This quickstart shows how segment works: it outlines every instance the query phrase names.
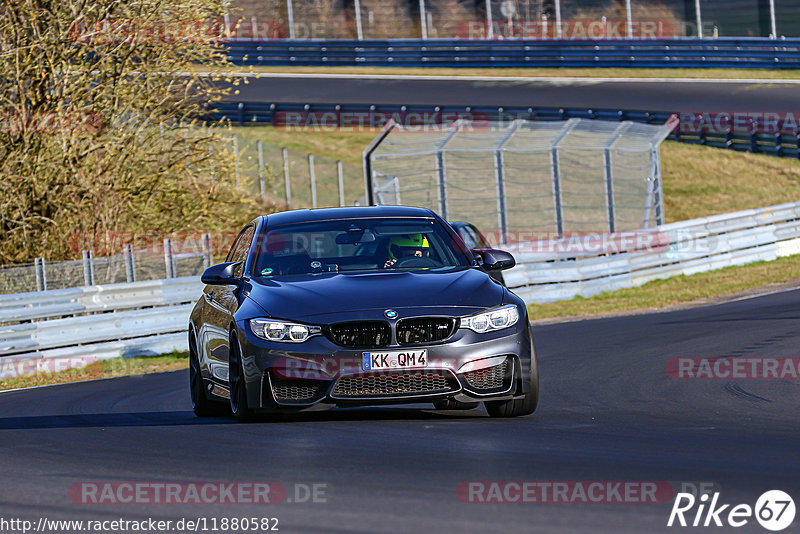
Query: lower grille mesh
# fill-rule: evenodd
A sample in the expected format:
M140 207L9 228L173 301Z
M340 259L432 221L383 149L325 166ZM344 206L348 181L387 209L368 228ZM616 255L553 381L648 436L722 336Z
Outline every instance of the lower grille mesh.
M385 396L444 393L455 389L452 377L449 373L439 370L427 370L423 371L395 371L380 373L365 374L343 377L337 381L332 394L339 397Z
M503 388L509 365L509 359L507 358L501 364L479 370L471 371L464 373L465 378L471 387L478 390L493 390Z
M271 380L273 394L278 401L288 403L295 402L300 403L307 402L311 402L318 399L324 395L328 383L322 381L295 379L280 379L273 376Z

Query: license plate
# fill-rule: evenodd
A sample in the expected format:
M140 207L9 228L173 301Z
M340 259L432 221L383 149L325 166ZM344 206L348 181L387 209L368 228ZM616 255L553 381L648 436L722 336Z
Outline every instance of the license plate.
M362 353L362 370L401 369L427 367L428 363L427 349L418 349L420 350L377 352L366 352Z

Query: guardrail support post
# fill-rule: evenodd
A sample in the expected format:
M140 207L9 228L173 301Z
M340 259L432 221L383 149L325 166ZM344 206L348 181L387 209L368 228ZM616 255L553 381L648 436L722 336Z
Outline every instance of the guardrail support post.
M175 269L172 242L171 238L164 238L164 254L165 262L166 278L175 278Z
M339 197L339 205L344 208L345 205L344 183L343 178L343 166L341 160L336 160L337 170L338 185Z
M136 282L135 260L134 259L133 248L131 244L126 244L123 250L126 276L127 283Z
M315 208L317 207L317 199L316 180L315 171L314 158L313 154L308 154L309 173L311 193L312 207Z
M38 291L47 291L47 285L45 263L45 259L42 257L37 257L34 262L36 282Z
M291 194L290 175L288 151L285 147L282 151L284 167L285 191L286 197L287 209L291 209Z
M95 285L94 273L93 266L93 254L91 250L83 250L82 253L83 260L84 282L84 286L91 286Z

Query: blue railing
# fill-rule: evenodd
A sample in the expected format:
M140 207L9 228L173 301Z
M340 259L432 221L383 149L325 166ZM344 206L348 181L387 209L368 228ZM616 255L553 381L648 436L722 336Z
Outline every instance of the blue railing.
M772 68L787 69L800 68L800 39L736 38L704 39L685 38L666 40L495 40L491 41L438 39L368 40L281 40L257 42L237 41L228 43L228 60L238 65L269 66L392 66L415 67L611 67L678 68Z
M408 117L413 114L424 117L430 123L435 123L438 116L445 120L449 117L471 117L478 120L509 121L518 118L533 120L565 120L571 118L584 118L617 121L627 120L646 123L664 124L672 113L625 110L563 108L426 106L325 105L250 103L219 103L208 115L209 119L216 120L225 118L238 125L269 124L276 122L290 130L294 128L319 128L323 131L333 127L358 124L379 127L389 115L402 124L415 123ZM679 127L668 138L677 141L783 157L800 158L797 133L752 133L732 130L725 132L714 131L707 128L687 132ZM287 116L295 118L287 124ZM348 118L338 121L344 115Z

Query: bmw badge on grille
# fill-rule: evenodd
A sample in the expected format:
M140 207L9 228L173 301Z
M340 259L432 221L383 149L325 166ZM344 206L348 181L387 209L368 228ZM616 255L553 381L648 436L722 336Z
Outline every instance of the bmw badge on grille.
M389 309L384 312L386 317L390 319L394 319L397 318L398 314L396 311Z

